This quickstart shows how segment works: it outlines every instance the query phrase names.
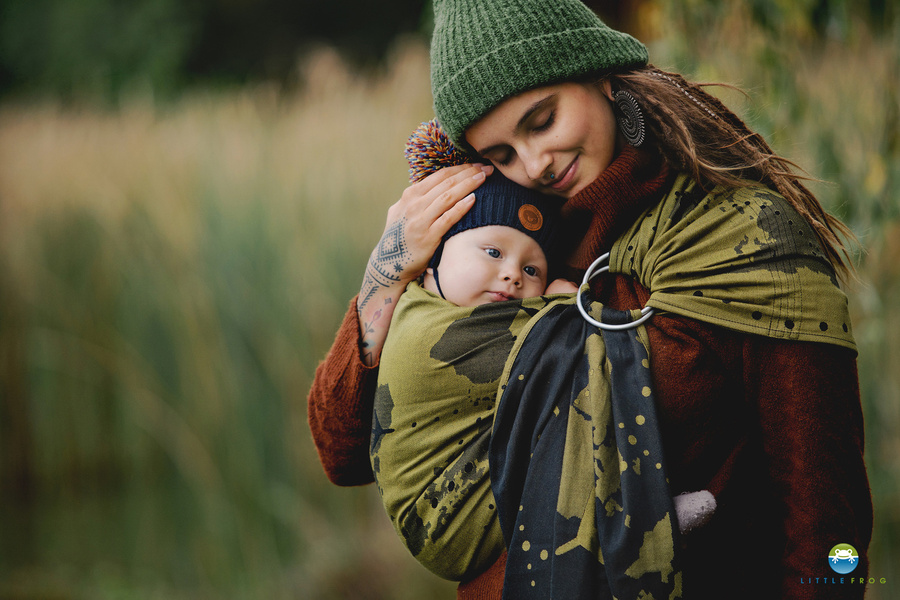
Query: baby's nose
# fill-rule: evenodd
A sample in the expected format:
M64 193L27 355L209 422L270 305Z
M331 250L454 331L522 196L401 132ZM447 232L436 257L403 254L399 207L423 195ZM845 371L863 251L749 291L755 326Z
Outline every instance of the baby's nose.
M521 278L517 270L509 270L504 273L503 280L511 282L517 286L521 285Z

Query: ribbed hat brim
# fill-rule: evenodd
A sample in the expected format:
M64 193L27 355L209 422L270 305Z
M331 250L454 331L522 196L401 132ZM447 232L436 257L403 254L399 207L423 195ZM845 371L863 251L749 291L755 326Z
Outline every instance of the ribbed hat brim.
M497 0L490 2L475 0L440 0L435 4L436 22L431 51L432 85L435 113L441 125L455 144L465 147L463 136L465 129L505 99L530 89L596 74L646 65L648 58L646 47L630 35L611 29L578 0Z

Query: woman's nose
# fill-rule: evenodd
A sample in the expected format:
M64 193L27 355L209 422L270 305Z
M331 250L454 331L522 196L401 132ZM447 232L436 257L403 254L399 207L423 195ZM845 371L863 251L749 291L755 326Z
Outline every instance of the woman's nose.
M522 158L526 174L531 181L539 181L543 179L552 161L552 159L549 153L545 153L539 150L531 150L526 152Z

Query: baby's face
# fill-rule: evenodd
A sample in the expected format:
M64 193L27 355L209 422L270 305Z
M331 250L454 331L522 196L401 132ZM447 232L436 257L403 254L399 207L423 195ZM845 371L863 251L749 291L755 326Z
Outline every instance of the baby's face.
M476 306L492 302L538 296L544 293L547 281L547 262L543 251L535 240L518 230L504 226L487 226L468 230L455 235L446 241L438 268L438 274L441 290L447 300L459 306ZM424 286L428 291L439 293L430 268L424 280Z

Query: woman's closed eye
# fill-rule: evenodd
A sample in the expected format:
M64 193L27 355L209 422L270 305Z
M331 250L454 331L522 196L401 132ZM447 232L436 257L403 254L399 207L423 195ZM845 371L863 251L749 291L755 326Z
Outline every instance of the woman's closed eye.
M501 166L505 166L509 165L512 161L514 153L511 147L501 154L499 151L492 152L493 157L484 156L482 157L488 160L493 164Z
M514 158L515 152L511 147L505 145L502 149L498 147L490 152L490 156L483 156L483 158L498 166L508 166ZM535 133L542 133L550 129L555 122L556 112L552 109L547 115L543 122L536 124L530 130Z
M547 117L544 122L533 127L533 132L542 132L550 128L554 124L556 114L554 109L554 111L550 111Z

